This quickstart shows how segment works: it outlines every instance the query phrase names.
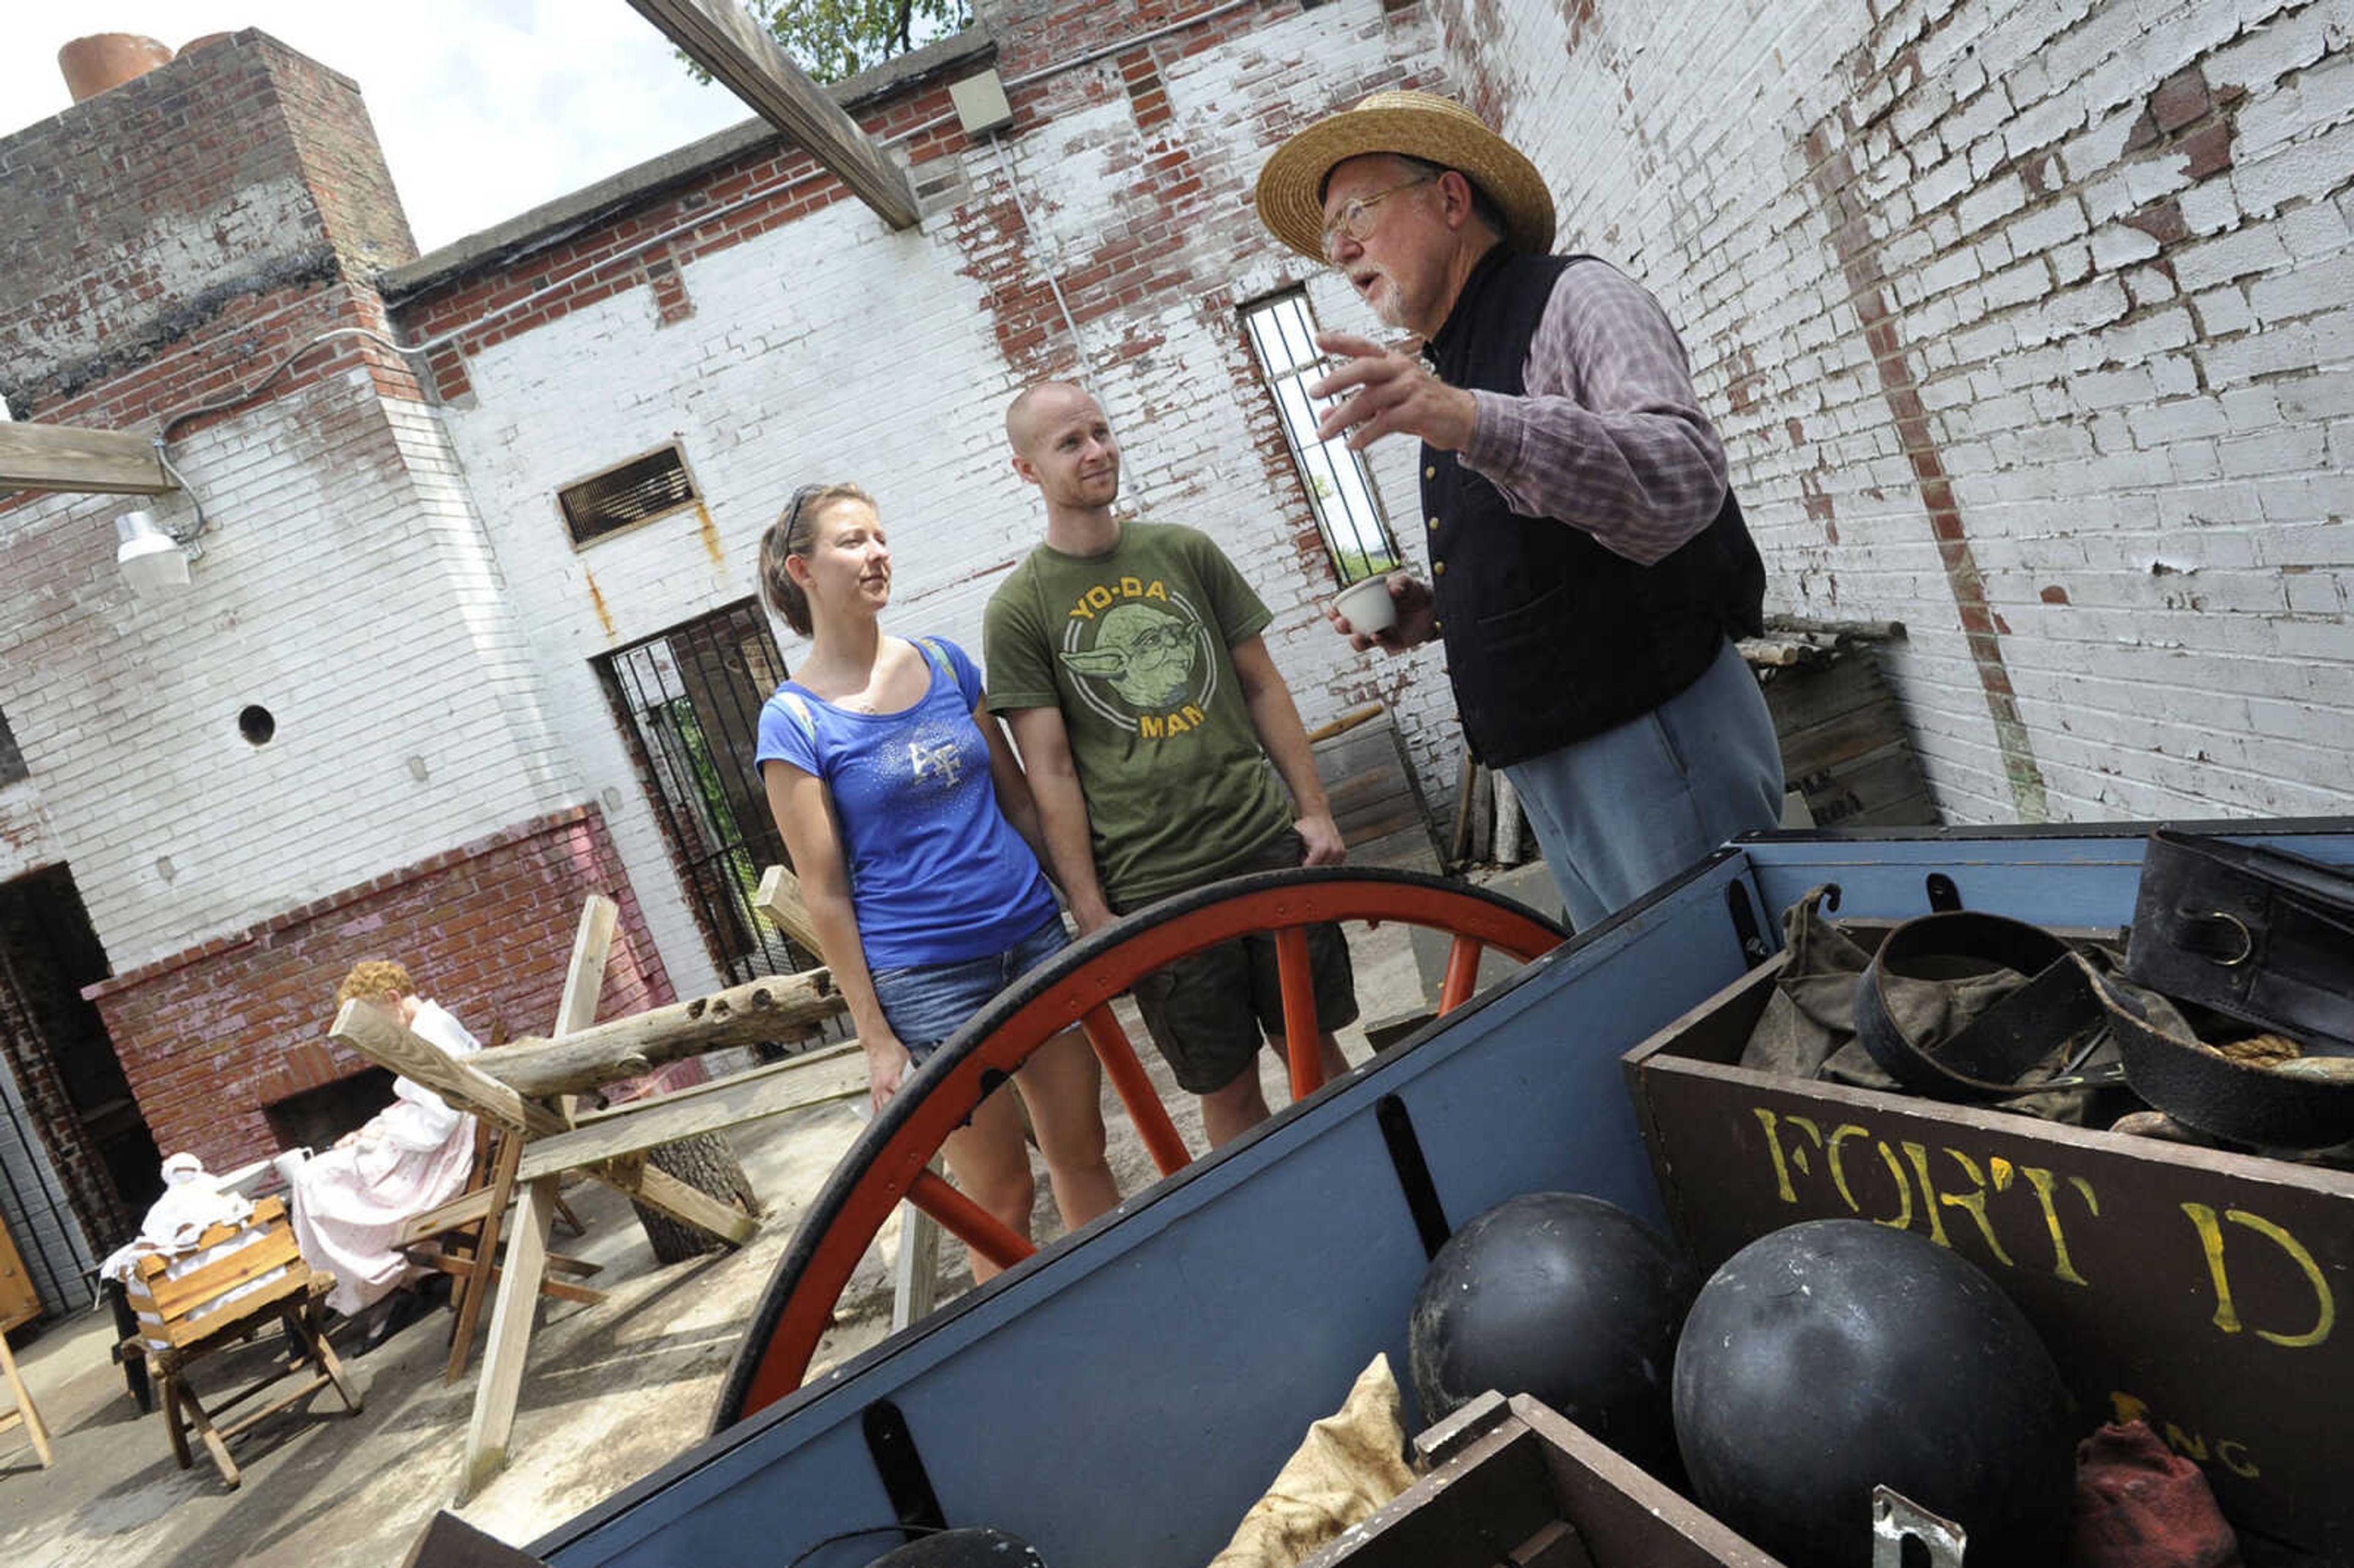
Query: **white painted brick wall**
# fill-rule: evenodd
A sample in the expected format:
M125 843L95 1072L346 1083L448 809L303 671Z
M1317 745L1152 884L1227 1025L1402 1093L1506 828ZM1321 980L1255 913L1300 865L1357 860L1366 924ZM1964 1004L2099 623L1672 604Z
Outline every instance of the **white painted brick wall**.
M174 458L212 520L187 592L164 600L137 601L115 572L113 516L129 508L122 497L49 498L8 513L0 542L0 702L21 745L50 841L39 857L66 860L116 971L123 971L565 803L511 606L427 411L382 401L359 373L286 396L183 439ZM269 709L276 736L258 747L240 736L239 714L250 704ZM161 521L190 522L184 496L150 503Z
M2346 620L2354 555L2347 409L2354 392L2354 260L2346 171L2354 165L2354 29L2343 5L2017 6L1989 0L1894 7L1875 28L1867 9L1809 4L1753 16L1686 0L1641 8L1603 4L1575 41L1559 7L1507 0L1442 22L1451 67L1507 105L1507 129L1554 182L1566 249L1589 249L1627 264L1682 325L1770 571L1769 607L1820 616L1903 620L1913 632L1891 661L1941 802L1951 821L2009 821L2020 812L1916 480L1893 444L1894 418L1846 301L1851 290L1804 138L1848 151L1908 362L1982 576L2024 734L2052 817L2327 812L2354 809L2354 635ZM2231 168L2195 179L2189 151L2132 146L2158 86L2191 67L2229 101ZM2190 238L2168 244L2124 220L2170 198ZM1744 414L1727 411L1730 383L1753 368L1766 387ZM1809 493L1835 506L1836 542L1801 503Z

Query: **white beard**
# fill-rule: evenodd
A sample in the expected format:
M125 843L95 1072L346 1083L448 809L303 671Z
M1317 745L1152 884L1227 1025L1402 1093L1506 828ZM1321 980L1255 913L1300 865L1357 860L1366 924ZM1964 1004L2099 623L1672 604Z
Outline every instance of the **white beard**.
M1403 330L1405 326L1399 291L1394 281L1384 274L1363 297L1378 320L1392 330Z

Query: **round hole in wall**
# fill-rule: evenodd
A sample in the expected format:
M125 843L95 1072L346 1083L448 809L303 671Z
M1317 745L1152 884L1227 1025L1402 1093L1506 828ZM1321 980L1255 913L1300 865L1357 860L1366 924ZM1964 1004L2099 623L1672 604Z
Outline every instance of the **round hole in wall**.
M244 708L239 715L238 724L240 734L249 743L257 747L266 744L273 737L276 728L275 719L267 708L258 705L251 705Z

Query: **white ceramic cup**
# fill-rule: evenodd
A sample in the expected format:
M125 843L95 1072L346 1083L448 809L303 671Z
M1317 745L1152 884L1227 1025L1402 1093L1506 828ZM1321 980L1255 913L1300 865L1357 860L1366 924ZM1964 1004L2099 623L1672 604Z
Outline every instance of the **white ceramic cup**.
M1333 606L1357 633L1368 636L1394 628L1397 620L1395 606L1388 588L1387 574L1383 574L1363 579L1342 590L1333 601Z

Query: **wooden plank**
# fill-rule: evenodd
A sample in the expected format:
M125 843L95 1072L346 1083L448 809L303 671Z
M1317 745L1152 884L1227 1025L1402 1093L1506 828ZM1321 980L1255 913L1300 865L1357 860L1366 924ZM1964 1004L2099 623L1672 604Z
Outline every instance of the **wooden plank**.
M551 1036L567 1038L588 1028L594 1021L610 950L618 920L618 905L612 898L593 894L585 900Z
M179 1349L193 1346L221 1332L238 1330L265 1306L308 1291L311 1275L292 1271L239 1299L233 1307L192 1319L164 1316L162 1324L143 1320L137 1327L143 1338L158 1338ZM154 1304L131 1292L129 1298L135 1310L154 1311Z
M630 0L630 4L690 58L828 168L896 230L915 227L921 216L906 172L828 95L794 65L773 37L730 0Z
M748 1245L758 1234L759 1221L652 1165L643 1163L642 1156L624 1155L599 1169L596 1173L608 1183L681 1220L740 1245Z
M469 1428L457 1499L462 1504L504 1466L554 1210L557 1179L549 1176L524 1186L508 1246L507 1266L497 1288L489 1339Z
M1843 764L1887 745L1907 740L1901 720L1893 704L1876 704L1850 710L1799 730L1783 732L1778 740L1787 778L1795 779Z
M0 1335L0 1381L5 1381L13 1403L12 1410L0 1413L0 1432L22 1425L41 1465L45 1468L51 1467L54 1461L48 1433L26 1385L4 1335Z
M640 1102L587 1122L570 1132L535 1140L525 1148L519 1173L522 1180L593 1166L617 1157L779 1114L854 1097L867 1091L869 1075L863 1047L853 1041L675 1096Z
M156 1312L167 1319L182 1316L191 1307L201 1306L226 1292L295 1260L300 1255L291 1226L281 1224L268 1230L259 1239L183 1276L154 1279L148 1291Z
M536 1304L545 1277L547 1243L558 1198L558 1179L552 1175L522 1186L505 1268L498 1282L487 1346L470 1423L459 1489L460 1501L469 1499L482 1482L504 1466ZM564 1039L593 1021L610 947L612 922L599 908L613 902L593 895L584 906L550 1034ZM506 1207L512 1171L520 1164L520 1151L509 1149L492 1186L492 1220ZM564 1126L561 1118L539 1107L528 1106L555 1126L534 1128L544 1133ZM493 1265L495 1235L487 1229L482 1261ZM451 1369L461 1365L453 1351Z
M470 1299L480 1294L483 1272L474 1258L438 1254L411 1255L412 1261L447 1275L470 1286ZM609 1292L552 1277L544 1277L539 1286L540 1293L552 1298L588 1305L600 1304L609 1298ZM488 1272L490 1283L494 1285L504 1277L505 1269L493 1266ZM550 1253L546 1257L549 1274L557 1272L557 1255ZM463 1338L470 1348L471 1333ZM453 1360L459 1359L453 1344Z
M901 1226L897 1254L894 1260L892 1328L895 1332L930 1314L936 1306L940 1227L937 1220L913 1203L902 1203L900 1212ZM932 1168L937 1171L941 1166L937 1160Z
M163 467L151 438L133 432L0 420L0 490L152 495L169 494L180 488Z
M1314 745L1338 736L1356 727L1384 716L1387 711L1384 705L1377 703L1364 705L1307 731L1307 738Z
M766 977L690 1001L583 1027L559 1040L527 1038L474 1054L466 1061L467 1071L499 1081L514 1094L535 1097L584 1090L645 1073L665 1063L727 1047L788 1037L845 1011L827 971L817 969L796 975Z
M1392 832L1349 845L1349 865L1402 869L1438 874L1445 871L1434 850L1427 824L1418 821Z
M392 1071L430 1089L459 1108L486 1117L504 1127L544 1134L563 1130L565 1124L552 1108L526 1102L515 1089L482 1072L473 1064L493 1053L485 1050L461 1063L406 1028L393 1015L369 1002L355 1000L343 1005L330 1032L331 1037Z
M555 1033L559 1035L571 1033L593 1022L618 918L618 905L612 898L593 894L585 901L559 1002L559 1015ZM556 1108L567 1124L576 1119L577 1103L573 1096L559 1097Z
M755 908L769 916L792 941L813 957L821 952L817 932L801 893L798 879L789 868L780 864L768 866L762 874L754 900Z
M392 1245L397 1249L415 1245L452 1228L477 1221L488 1213L493 1195L488 1186L469 1191L458 1197L404 1221L395 1234Z

